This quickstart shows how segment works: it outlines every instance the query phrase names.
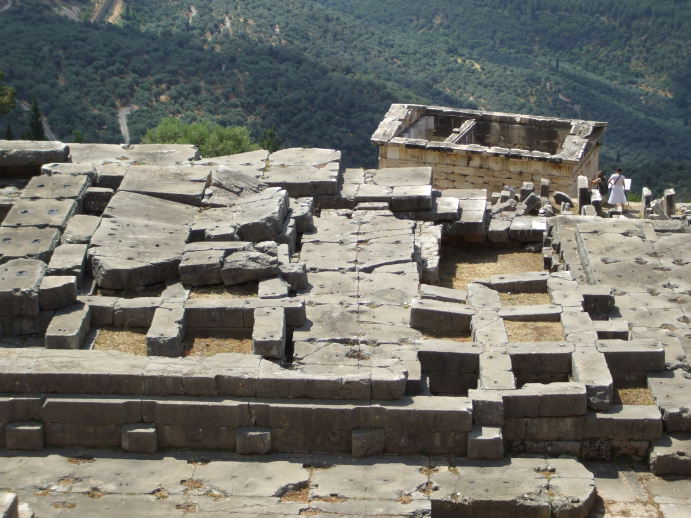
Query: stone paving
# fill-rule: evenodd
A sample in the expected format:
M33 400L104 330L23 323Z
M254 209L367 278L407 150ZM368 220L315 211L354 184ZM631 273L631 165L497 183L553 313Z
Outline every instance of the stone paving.
M455 459L420 456L410 457L390 456L355 459L326 454L294 455L287 454L256 457L186 451L164 452L148 456L101 450L48 450L28 455L4 450L0 470L0 491L13 491L39 516L122 516L127 513L142 516L210 515L261 516L335 515L340 516L429 516L441 493L461 490L466 501L465 516L489 516L482 507L482 494L490 494L494 498L508 486L527 486L520 464L546 468L536 476L557 492L562 480L571 485L579 479L559 479L561 469L573 469L565 459L514 459L505 462L501 472L492 470L489 462L478 470L479 463L460 458ZM588 518L674 518L688 516L691 511L691 480L683 478L659 478L649 473L645 465L620 461L616 462L586 462L584 467L593 473L597 492ZM539 506L535 504L526 516L540 516ZM514 469L505 469L510 461Z

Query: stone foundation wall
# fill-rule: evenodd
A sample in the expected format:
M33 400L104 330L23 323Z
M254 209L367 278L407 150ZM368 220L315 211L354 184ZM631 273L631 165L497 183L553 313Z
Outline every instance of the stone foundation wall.
M581 163L565 163L531 160L526 157L494 156L487 153L460 151L452 152L427 148L414 147L404 144L391 143L379 147L379 168L432 166L433 174L433 187L437 189L486 189L488 193L500 192L505 184L519 188L523 182L540 183L541 179L549 179L552 191L561 191L576 194L577 177L582 174L591 179L597 171L599 160L599 147L592 148Z

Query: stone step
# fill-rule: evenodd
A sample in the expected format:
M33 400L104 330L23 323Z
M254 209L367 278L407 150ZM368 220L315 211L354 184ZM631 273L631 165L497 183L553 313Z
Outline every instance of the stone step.
M473 428L468 435L468 449L467 456L471 459L501 459L504 453L501 427L481 426Z

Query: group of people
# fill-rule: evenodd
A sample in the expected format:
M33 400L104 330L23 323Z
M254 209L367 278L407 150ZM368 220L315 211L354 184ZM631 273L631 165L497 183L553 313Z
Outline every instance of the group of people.
M625 190L625 178L621 168L617 168L613 174L607 180L602 170L598 171L595 178L591 180L591 184L595 185L598 190L603 197L609 192L608 205L616 205L618 211L622 213L627 202Z

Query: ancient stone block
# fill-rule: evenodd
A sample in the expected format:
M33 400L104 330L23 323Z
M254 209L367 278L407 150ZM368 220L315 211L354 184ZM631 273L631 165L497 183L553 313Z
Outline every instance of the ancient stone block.
M377 428L379 429L356 429L352 430L352 444L351 448L353 457L359 458L377 455L384 453L386 438L385 429Z
M244 455L260 455L270 453L272 446L272 430L266 427L249 426L245 427L239 427L236 431L236 435L235 440L237 453Z
M54 310L63 308L71 305L76 301L77 287L76 277L72 276L46 276L42 279L39 291L39 303L42 310Z
M254 309L254 323L252 335L253 348L255 353L267 358L279 359L283 358L285 354L286 338L286 320L283 308L275 307L267 307Z
M129 453L153 453L157 451L158 447L158 435L156 425L145 423L134 423L132 424L126 424L122 426L121 435L121 446L123 450Z
M45 347L49 349L79 349L82 345L91 325L90 316L90 306L82 304L77 304L70 307L58 311L51 321L45 335Z
M6 426L6 433L7 449L12 450L41 450L44 446L44 427L43 423L37 422L16 422L10 423Z

